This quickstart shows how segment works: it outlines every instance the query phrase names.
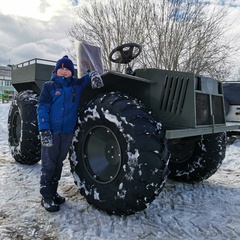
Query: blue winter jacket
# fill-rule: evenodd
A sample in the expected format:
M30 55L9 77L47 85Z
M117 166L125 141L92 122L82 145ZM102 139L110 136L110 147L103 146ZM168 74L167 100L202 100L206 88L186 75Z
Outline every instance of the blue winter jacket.
M40 96L38 106L37 108L38 126L39 131L46 130L51 130L55 134L63 134L67 133L74 132L76 126L78 114L78 109L81 95L84 90L90 83L90 78L89 74L86 75L79 79L72 77L65 78L61 76L56 76L52 71L51 81L44 83Z

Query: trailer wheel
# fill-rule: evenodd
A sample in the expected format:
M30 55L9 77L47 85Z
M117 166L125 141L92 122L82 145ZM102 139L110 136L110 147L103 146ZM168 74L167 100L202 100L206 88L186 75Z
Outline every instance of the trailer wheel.
M38 137L38 132L36 110L36 105L38 102L38 96L32 90L26 90L28 91L23 91L18 94L14 99L10 107L8 118L8 140L12 155L16 161L23 164L27 164L31 165L36 163L41 159L40 152L41 146L40 141Z
M79 187L81 193L87 200L92 205L111 214L122 215L129 215L146 208L149 203L153 201L162 189L166 180L168 173L168 166L167 168L169 154L165 146L165 142L161 124L155 121L151 114L141 103L131 97L121 93L108 93L106 94L101 94L85 106L80 112L79 125L75 133L73 144L73 148L70 155L71 168L76 185Z
M226 146L226 133L217 133L210 135L204 136L201 138L186 138L182 139L177 142L172 142L168 144L168 148L171 154L169 165L170 172L169 177L170 178L178 181L192 183L203 181L213 175L218 169L221 165L224 158L225 158Z

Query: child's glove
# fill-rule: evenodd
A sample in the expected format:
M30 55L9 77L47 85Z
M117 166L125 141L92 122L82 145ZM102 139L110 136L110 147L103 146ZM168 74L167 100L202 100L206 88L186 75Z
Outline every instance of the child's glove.
M89 74L91 82L91 85L93 89L100 88L104 86L104 85L103 81L101 77L97 71L91 71Z
M53 146L52 135L51 131L49 130L44 130L40 132L40 134L41 142L42 146L47 147L51 147Z

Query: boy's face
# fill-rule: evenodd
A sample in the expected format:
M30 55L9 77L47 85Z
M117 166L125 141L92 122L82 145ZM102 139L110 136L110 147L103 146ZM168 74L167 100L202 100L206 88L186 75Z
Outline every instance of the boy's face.
M67 78L67 77L71 77L72 76L72 72L67 68L59 68L56 73L57 73L58 76L63 76Z

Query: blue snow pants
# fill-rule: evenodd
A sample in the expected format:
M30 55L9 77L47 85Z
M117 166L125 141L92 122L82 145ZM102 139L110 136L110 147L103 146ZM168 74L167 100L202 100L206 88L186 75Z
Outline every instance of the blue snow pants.
M40 192L44 199L45 198L53 198L55 195L57 191L58 185L58 183L61 177L63 162L66 158L70 148L72 140L73 134L74 133L69 133L67 134L54 134L52 135L53 141L53 146L51 147L46 147L42 146L41 149L42 166L41 170L40 187Z

